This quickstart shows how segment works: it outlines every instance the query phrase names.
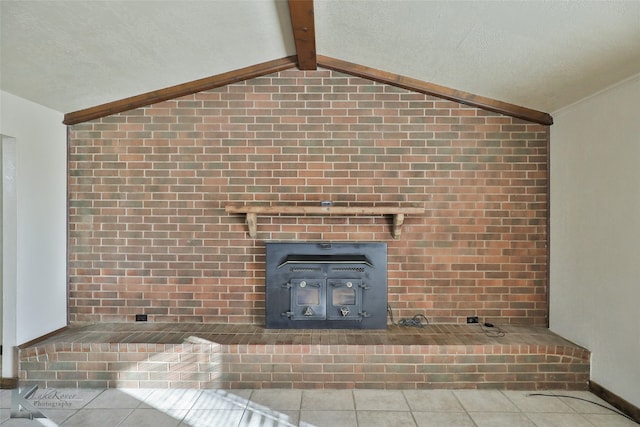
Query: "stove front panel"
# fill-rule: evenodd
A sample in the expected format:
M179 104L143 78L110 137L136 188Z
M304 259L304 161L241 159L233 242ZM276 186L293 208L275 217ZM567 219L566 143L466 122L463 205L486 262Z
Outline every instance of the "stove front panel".
M387 312L387 248L385 243L334 242L308 243L266 242L266 317L265 324L267 328L321 329L385 329Z

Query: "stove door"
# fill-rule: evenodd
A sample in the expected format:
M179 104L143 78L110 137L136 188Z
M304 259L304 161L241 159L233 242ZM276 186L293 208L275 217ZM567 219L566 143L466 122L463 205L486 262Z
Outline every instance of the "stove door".
M358 279L328 279L327 282L327 319L332 320L360 320L362 316L362 280Z
M295 320L322 320L326 319L326 284L324 279L291 279L291 318Z

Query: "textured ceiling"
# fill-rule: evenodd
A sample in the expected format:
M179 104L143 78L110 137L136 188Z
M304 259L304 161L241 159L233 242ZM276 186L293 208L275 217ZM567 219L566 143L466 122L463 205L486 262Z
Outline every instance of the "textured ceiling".
M552 112L634 74L640 73L640 1L499 1L315 0L316 45L318 54L336 58L538 110ZM286 0L137 1L0 1L1 37L0 77L1 89L65 113L296 54Z
M387 1L367 1L367 7L360 1L317 1L316 23L318 36L318 51L325 55L346 58L350 61L527 107L550 112L640 71L640 2L562 2L558 1L500 2L479 1L465 2Z

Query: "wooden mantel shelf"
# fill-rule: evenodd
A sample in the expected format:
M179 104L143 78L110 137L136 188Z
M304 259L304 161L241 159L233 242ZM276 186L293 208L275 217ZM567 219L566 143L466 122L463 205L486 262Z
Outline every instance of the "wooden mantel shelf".
M374 206L369 207L363 206L296 206L292 205L274 206L250 205L228 205L224 208L227 213L240 214L246 214L246 222L248 226L250 237L255 238L257 234L257 215L325 215L348 216L368 216L393 215L393 225L392 234L395 239L400 238L402 227L406 214L421 214L425 212L424 208L414 207Z

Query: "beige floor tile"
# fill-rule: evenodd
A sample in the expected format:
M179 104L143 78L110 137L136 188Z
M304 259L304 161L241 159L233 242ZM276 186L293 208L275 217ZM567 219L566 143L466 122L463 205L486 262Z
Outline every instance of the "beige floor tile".
M519 412L518 408L504 395L499 390L458 390L453 392L461 403L464 409L470 412Z
M125 390L115 389L107 389L97 396L84 407L87 408L137 408L145 398L149 396L152 391L146 389L146 393L136 393L137 396Z
M401 390L354 390L353 392L355 400L356 408L359 411L408 411L409 407Z
M583 414L584 419L585 418L597 427L638 427L639 424L621 415L617 415L612 413L611 415L605 414Z
M235 427L239 426L243 415L244 410L235 410L224 409L220 410L193 410L189 411L179 426L184 427Z
M304 390L302 396L302 410L311 410L324 411L328 410L337 411L351 411L355 410L354 398L352 390Z
M351 410L344 411L338 410L333 411L301 410L299 427L358 427L358 424L355 411Z
M190 409L200 396L202 392L201 390L193 389L158 389L149 394L149 395L139 407L140 408L175 409Z
M359 427L418 427L413 417L410 412L388 411L357 411L356 414Z
M244 413L239 426L244 427L293 427L298 425L300 412L298 411L280 410L282 411L271 410L267 408L263 409L257 408L247 408Z
M54 427L59 425L69 417L77 412L75 410L51 410L43 411L44 418L40 418L31 420L27 418L10 418L11 410L9 409L0 409L0 423L3 427L8 426L6 427L21 426Z
M133 410L131 409L81 409L62 423L62 426L67 427L85 427L89 426L94 427L111 427L119 425Z
M525 414L517 412L470 412L469 414L478 427L537 427Z
M446 390L405 390L403 392L408 403L412 411L435 412L464 412L464 409L452 391Z
M188 411L186 410L182 410L178 413L170 415L157 409L136 409L117 427L175 427L179 425L183 418L187 415Z
M565 395L571 397L558 397L560 399L574 410L579 413L602 414L610 414L611 412L608 408L612 408L612 406L592 393L585 391L558 391L554 393L560 396ZM606 409L598 405L603 405L607 407ZM592 402L598 403L596 404L590 402Z
M42 412L45 417L50 420L56 424L60 425L69 418L75 414L77 410L53 409L49 409Z
M10 390L6 390L2 389L1 391L0 389L0 408L10 408L11 406L12 392L14 391Z
M50 425L45 424L43 425L40 420L18 419L9 419L2 423L2 427L50 427L48 426L55 427L57 424L48 424Z
M561 413L530 413L526 415L539 427L579 427L592 426L582 414Z
M415 412L414 410L413 415L418 427L475 427L474 423L466 412Z
M76 410L56 410L49 409L41 411L45 418L41 418L32 420L34 424L30 423L28 418L11 418L11 409L7 408L2 408L0 411L0 423L2 426L21 425L36 425L40 427L47 426L56 426L60 424L72 415L76 413ZM24 415L28 415L27 410Z
M528 391L502 391L503 394L519 408L522 412L542 412L565 413L574 413L573 409L562 401L562 400L551 393L543 392L539 393L537 392L533 393ZM537 394L545 394L543 395L535 395Z
M278 389L262 389L258 390L254 390L250 397L249 408L260 406L275 410L300 410L302 395L302 390Z
M142 402L156 389L136 388L118 388L117 390L121 391L121 392L125 393L131 397Z
M9 419L10 417L11 410L8 408L0 408L0 423Z
M247 390L229 391L223 390L204 390L192 407L192 409L243 409L247 406L252 390Z

